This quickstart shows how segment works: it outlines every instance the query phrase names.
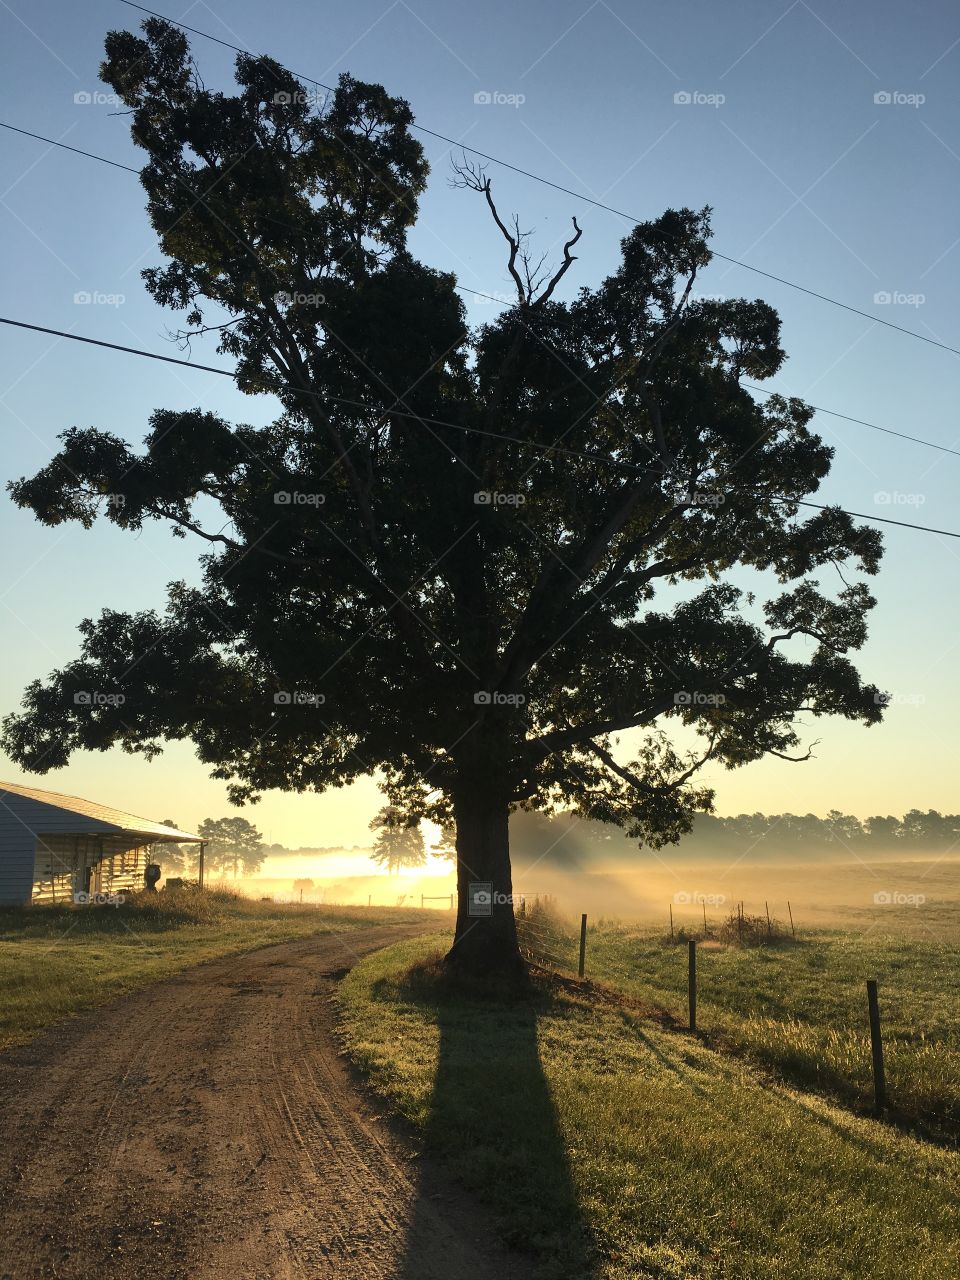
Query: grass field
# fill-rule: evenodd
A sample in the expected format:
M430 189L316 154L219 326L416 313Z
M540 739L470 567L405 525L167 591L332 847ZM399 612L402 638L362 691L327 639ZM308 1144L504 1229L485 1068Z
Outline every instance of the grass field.
M707 939L698 949L698 1029L713 1043L773 1069L789 1081L820 1090L860 1110L872 1105L871 1054L865 983L869 977L878 980L890 1111L894 1118L929 1136L956 1143L960 1134L960 961L940 919L924 928L881 929L880 924L806 932L794 943L787 928L770 946L724 946ZM601 921L588 929L587 976L663 1009L680 1022L687 1019L687 946L680 932L674 945L664 930ZM541 946L561 967L575 971L578 939L571 925L547 913L532 913L527 933L533 951ZM946 909L956 921L956 906Z
M135 895L121 906L35 905L0 909L0 1049L24 1041L59 1019L202 962L222 956L323 931L345 932L370 925L411 922L425 918L421 911L411 909L290 905L249 900L231 892L212 890L200 894L190 891Z
M960 1162L956 1154L788 1085L773 1082L745 1056L718 1052L707 1043L646 1016L639 995L677 1004L679 954L612 927L593 937L591 967L634 987L635 997L541 973L521 1003L450 993L435 963L444 937L419 938L364 959L344 980L340 992L342 1034L348 1052L370 1081L463 1182L490 1205L505 1238L536 1256L542 1280L656 1278L667 1280L920 1280L960 1274ZM789 992L806 995L811 1027L827 1026L815 995L834 961L820 969L799 950L767 961L738 954L731 962L744 1003L755 976L762 977L766 1016L787 1020L783 968L801 961ZM739 1019L730 996L709 1006L712 1016ZM840 959L843 942L825 941L824 959ZM827 1005L846 1009L842 981ZM851 982L861 954L853 950L847 970Z

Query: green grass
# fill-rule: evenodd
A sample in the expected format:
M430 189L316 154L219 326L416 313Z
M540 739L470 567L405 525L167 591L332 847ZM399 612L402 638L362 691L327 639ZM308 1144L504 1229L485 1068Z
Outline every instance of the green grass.
M328 930L340 932L373 925L423 920L424 914L415 909L309 906L254 901L226 891L212 890L199 893L186 891L136 895L120 906L39 905L0 909L0 1049L23 1042L58 1020L207 960Z
M746 1058L717 1052L698 1039L645 1018L637 1004L608 990L591 991L570 980L538 975L527 1000L469 997L449 991L434 961L442 937L404 942L365 959L348 974L340 988L341 1027L346 1049L375 1087L465 1184L489 1205L503 1238L534 1254L542 1280L655 1278L665 1280L924 1280L960 1274L960 1161L956 1155L803 1092L761 1079ZM676 995L673 987L652 960L646 976L654 989Z
M698 1028L717 1043L775 1070L790 1081L821 1090L860 1110L872 1104L872 1072L865 980L878 979L889 1098L893 1117L928 1135L955 1142L960 1134L960 967L955 947L935 935L893 936L869 929L862 931L821 930L804 935L796 944L784 936L770 946L698 948ZM587 976L664 1009L682 1021L687 1017L687 945L672 945L660 930L601 922L588 930ZM571 926L533 917L531 931L561 967L575 968L575 939Z

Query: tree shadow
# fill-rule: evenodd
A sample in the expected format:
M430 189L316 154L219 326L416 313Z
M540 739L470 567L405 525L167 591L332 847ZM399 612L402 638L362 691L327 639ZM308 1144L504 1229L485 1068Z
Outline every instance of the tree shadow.
M434 1016L439 1036L437 1068L424 1140L425 1161L421 1171L417 1200L409 1225L403 1262L390 1280L424 1280L427 1237L436 1227L438 1209L457 1234L482 1234L473 1259L450 1260L446 1275L463 1280L510 1280L536 1276L537 1280L588 1280L597 1273L594 1243L578 1206L558 1117L541 1061L537 1035L538 1019L549 1007L550 997L532 987L483 993L453 988L438 966L427 966L411 974L409 995Z

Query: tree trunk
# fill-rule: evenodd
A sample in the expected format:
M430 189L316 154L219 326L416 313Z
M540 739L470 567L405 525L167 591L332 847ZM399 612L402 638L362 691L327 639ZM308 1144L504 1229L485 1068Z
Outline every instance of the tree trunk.
M497 973L519 975L525 969L518 945L513 905L508 826L509 803L506 792L491 785L482 765L455 790L454 799L456 830L458 911L454 943L446 958L448 965L465 974L481 976Z

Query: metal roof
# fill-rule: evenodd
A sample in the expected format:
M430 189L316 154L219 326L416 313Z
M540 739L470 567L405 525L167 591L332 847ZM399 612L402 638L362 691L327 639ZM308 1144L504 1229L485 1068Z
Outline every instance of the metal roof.
M119 831L152 836L153 843L172 842L201 842L202 838L194 833L189 833L100 804L79 798L13 783L0 782L0 806L9 807L8 798L26 800L65 813L70 813L86 819L82 830L89 831L91 822L104 831ZM38 824L34 829L44 829ZM14 801L16 808L22 807Z

